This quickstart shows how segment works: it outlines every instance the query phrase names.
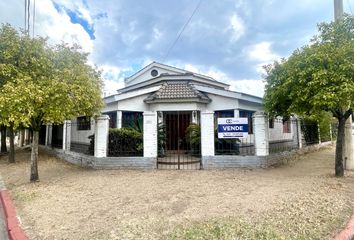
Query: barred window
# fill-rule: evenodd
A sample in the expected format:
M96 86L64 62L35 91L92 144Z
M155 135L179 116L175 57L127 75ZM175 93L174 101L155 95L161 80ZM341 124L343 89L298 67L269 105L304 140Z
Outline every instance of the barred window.
M78 131L83 130L91 130L91 126L90 117L84 116L80 117L77 117L77 129Z

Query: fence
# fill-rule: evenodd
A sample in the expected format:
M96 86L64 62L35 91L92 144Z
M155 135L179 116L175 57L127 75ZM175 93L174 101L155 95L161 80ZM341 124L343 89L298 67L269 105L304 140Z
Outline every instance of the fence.
M156 167L162 164L169 165L177 163L178 169L187 169L237 167L257 167L269 165L270 159L289 151L321 142L335 139L336 127L327 125L323 126L313 121L306 121L293 118L286 120L280 118L270 119L263 113L256 113L249 122L253 126L248 128L248 136L238 139L226 139L218 138L217 129L217 116L212 112L206 111L197 115L197 124L191 124L186 112L179 113L184 116L176 122L190 123L190 126L179 125L177 129L183 129L177 133L186 138L177 137L176 140L171 134L176 132L176 127L173 124L162 132L160 125L164 122L158 121L157 112L144 112L142 128L132 128L109 129L108 116L102 116L95 119L80 118L70 121L65 121L64 125L59 125L47 127L46 132L52 141L52 145L72 152L94 155L96 163L100 162L112 166L119 163L123 166L133 166L137 165L144 166L145 161L149 162L150 168L155 160ZM180 148L174 149L172 143L167 147L167 139L174 139ZM169 118L178 119L170 112L170 116L165 115L166 121L170 122ZM192 164L197 164L198 168L192 168ZM180 167L190 163L190 167ZM176 169L172 167L167 169Z
M278 118L273 119L269 119L268 125L269 131L269 153L277 153L286 151L290 151L294 149L299 149L299 125L298 120L293 118L285 120Z
M64 131L66 134L66 142L68 146L67 148L74 152L81 153L89 155L93 155L93 146L92 144L95 126L95 122L94 119L83 117L75 119L65 122L64 127L66 127L66 131Z
M214 139L215 155L254 155L255 153L254 138L253 129L252 127L249 129L249 133L247 137L245 138L232 139L228 138L229 139L218 138L218 133L217 126L218 118L227 118L231 116L229 115L224 115L220 114L221 110L220 112L216 112L214 115L214 129L215 127L214 135ZM252 121L249 123L252 125Z

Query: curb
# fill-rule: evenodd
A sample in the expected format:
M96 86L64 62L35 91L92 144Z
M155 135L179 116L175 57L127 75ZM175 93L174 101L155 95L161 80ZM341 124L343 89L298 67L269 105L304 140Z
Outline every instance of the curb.
M3 189L0 189L0 204L3 210L5 223L7 229L9 240L28 240L28 238L25 233L20 226L16 213L15 207L11 199L10 194L7 190Z
M354 240L354 211L346 226L334 239L335 240Z

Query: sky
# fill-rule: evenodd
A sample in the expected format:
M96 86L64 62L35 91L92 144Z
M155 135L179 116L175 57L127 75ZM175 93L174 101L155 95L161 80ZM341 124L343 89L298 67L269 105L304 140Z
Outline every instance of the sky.
M333 20L333 0L190 0L35 0L35 15L34 34L49 37L51 44L63 42L80 44L85 52L90 52L89 61L100 68L105 83L104 95L114 94L117 89L124 87L124 79L153 61L159 62L209 76L230 85L230 89L262 97L264 92L263 70L262 66L287 57L296 49L308 43L317 30L316 25L320 22L328 22ZM24 28L24 0L2 1L0 3L0 23L9 23L17 28ZM354 0L343 0L344 12L353 14ZM192 17L181 34L181 29L192 15ZM32 8L34 0L31 0Z

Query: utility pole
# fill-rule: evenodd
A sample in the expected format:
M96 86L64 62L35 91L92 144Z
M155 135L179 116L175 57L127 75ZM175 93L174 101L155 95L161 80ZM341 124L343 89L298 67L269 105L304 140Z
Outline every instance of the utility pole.
M354 170L354 147L352 129L352 116L349 116L349 117L346 122L345 126L344 141L343 152L344 164L344 168L347 170ZM343 16L343 0L334 0L334 17L335 21L340 20Z
M334 0L334 19L337 20L341 19L343 16L343 0Z

